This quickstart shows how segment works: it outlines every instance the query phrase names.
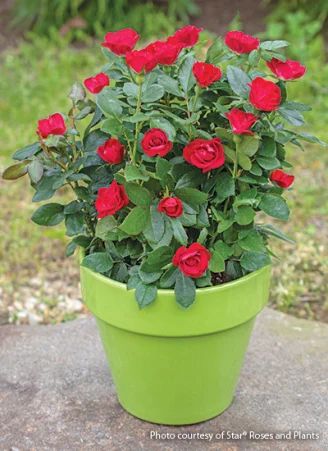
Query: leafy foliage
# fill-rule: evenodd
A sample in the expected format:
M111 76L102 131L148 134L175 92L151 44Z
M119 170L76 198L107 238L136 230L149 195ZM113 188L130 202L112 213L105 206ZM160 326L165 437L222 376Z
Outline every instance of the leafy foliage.
M249 84L262 69L262 62L286 46L285 41L265 41L257 51L256 57L237 56L224 47L218 38L208 51L206 60L219 65L225 75L208 89L200 89L191 71L195 57L193 49L184 49L175 65L158 67L147 74L135 75L127 68L122 59L104 50L108 63L102 68L114 82L97 94L95 101L88 98L81 86L75 85L71 93L72 106L67 115L68 130L64 136L50 136L17 151L13 156L17 163L5 171L4 177L12 179L28 174L35 192L33 202L48 201L63 187L70 187L75 199L66 205L49 202L37 209L32 218L38 225L53 226L64 220L67 235L72 237L66 254L71 255L79 245L84 248L85 256L82 265L124 283L131 289L135 289L136 299L141 309L153 302L158 288L174 288L177 301L184 309L194 302L196 287L211 286L217 279L218 273L223 281L240 277L270 263L269 237L274 237L288 240L278 229L255 223L258 212L285 221L289 218L289 209L282 195L283 190L269 181L272 169L290 167L286 159L285 144L290 143L299 148L302 140L316 140L316 138L290 129L288 124L301 125L301 111L306 111L306 106L284 99L278 111L260 113L249 103ZM225 164L205 174L185 161L182 157L184 146L196 138L210 139L219 136L224 146ZM200 243L212 253L209 268L200 278L192 279L173 266L172 259L177 249L196 242ZM114 180L123 186L130 202L112 216L98 219L95 203L100 188L106 188ZM150 157L143 152L141 142L146 132L153 127L163 129L173 144L173 149L163 157ZM252 135L234 135L224 113L235 107L258 115ZM112 136L117 137L126 149L123 163L110 165L98 157L96 149ZM177 218L172 218L158 211L158 203L165 196L176 196L183 202L183 214ZM88 126L82 126L82 121L88 121ZM279 84L285 89L285 82Z

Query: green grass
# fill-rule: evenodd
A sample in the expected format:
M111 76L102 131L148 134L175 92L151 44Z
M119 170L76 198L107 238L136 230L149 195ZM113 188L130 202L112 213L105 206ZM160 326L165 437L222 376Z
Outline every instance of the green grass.
M272 241L272 247L281 260L275 264L271 303L276 308L302 317L328 320L328 307L326 298L328 290L326 247L328 243L328 229L325 221L328 215L327 184L328 149L308 145L305 152L294 147L290 149L296 177L295 185L287 196L293 212L290 223L278 225L298 241L295 247ZM23 43L16 49L7 52L1 56L0 101L0 167L4 168L10 161L10 154L18 148L36 139L35 131L37 120L55 111L65 112L69 106L68 95L71 85L98 71L104 63L100 47L92 43L87 47L80 49L70 47L62 38L51 41L34 37L31 43ZM13 183L0 181L1 200L0 217L0 226L2 233L0 244L0 284L5 304L12 304L14 300L24 300L30 279L36 275L43 280L52 280L53 276L62 281L61 294L65 293L69 285L77 285L78 271L73 261L64 260L65 239L62 230L36 227L29 219L35 206L30 203L32 193L25 178ZM328 130L326 126L328 106L327 90L328 78L328 65L323 62L323 43L314 42L313 57L307 60L308 73L302 81L290 84L291 99L312 104L313 111L307 114L308 130L328 141ZM61 321L70 317L62 313L51 317L50 322ZM45 293L45 297L58 305L56 293ZM28 295L34 295L34 287L29 287Z

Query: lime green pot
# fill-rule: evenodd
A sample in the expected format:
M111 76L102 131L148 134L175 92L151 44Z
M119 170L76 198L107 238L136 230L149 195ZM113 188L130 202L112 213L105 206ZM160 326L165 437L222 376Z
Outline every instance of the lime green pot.
M150 422L171 425L191 424L207 420L223 412L231 403L256 315L261 311L268 299L271 267L267 266L240 279L226 284L197 290L195 303L188 309L184 310L176 304L173 290L159 290L157 299L154 303L140 310L134 298L133 290L128 291L125 285L81 267L81 284L84 301L96 318L103 344L111 369L119 400L124 409L136 417Z

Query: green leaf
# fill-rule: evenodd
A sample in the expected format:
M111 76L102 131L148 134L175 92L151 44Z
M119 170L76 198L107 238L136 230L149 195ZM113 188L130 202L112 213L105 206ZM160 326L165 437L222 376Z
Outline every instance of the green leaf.
M195 83L195 79L192 72L192 68L195 61L194 57L190 54L185 58L185 59L179 70L178 78L184 92L186 93L193 87Z
M234 220L232 219L224 219L222 220L221 220L218 226L218 233L221 233L229 229L234 222Z
M248 97L250 89L248 85L251 81L250 77L241 69L237 67L233 66L228 66L227 71L227 75L228 81L234 93L244 98Z
M283 105L278 109L278 113L286 120L291 124L295 126L300 126L304 124L304 118L302 114L298 111L294 109L289 109Z
M40 206L34 213L31 218L33 222L39 225L48 226L54 226L60 223L64 218L64 206L60 204L56 203L51 203Z
M253 136L249 136L245 135L246 136L242 136L241 140L237 142L237 152L239 153L243 153L249 157L253 156L257 151L259 146L259 140L257 137Z
M171 262L173 255L173 249L168 246L161 246L148 254L148 255L141 267L142 271L149 272L156 272L160 270L169 263Z
M125 184L126 191L129 199L132 203L138 206L146 207L150 205L151 201L151 195L149 191L145 188L135 183L130 182Z
M268 158L272 158L276 156L276 143L274 139L272 137L264 136L262 139L261 145L259 150L258 155Z
M257 50L252 50L254 51L250 52L248 59L248 61L251 66L257 66L260 60L260 52Z
M215 199L219 204L229 197L234 195L235 193L235 182L233 178L229 173L225 172L220 172L217 177L216 188L216 192L217 194Z
M263 168L267 170L271 170L280 167L280 161L276 158L275 157L271 158L259 156L257 156L256 160L259 165Z
M153 84L148 87L146 91L142 94L142 102L144 103L148 103L155 102L162 98L164 94L164 89L161 85L157 84Z
M173 266L168 269L165 272L161 278L159 283L161 288L169 288L173 287L176 281L176 278L179 272L178 268L177 268Z
M241 152L237 152L238 163L241 168L248 171L251 169L252 165L252 163L249 157L245 154Z
M233 250L231 247L221 240L220 240L214 243L214 249L221 255L224 260L226 260L231 256L233 255Z
M96 236L104 241L109 240L112 233L117 227L117 222L114 216L107 216L102 219L99 220L96 226Z
M12 158L15 160L19 160L21 161L29 158L36 154L37 152L41 150L40 143L36 142L16 151L13 155Z
M66 232L67 236L72 236L77 235L83 232L84 228L84 216L82 212L76 212L78 213L66 215L65 218Z
M106 114L112 115L115 116L120 116L122 113L122 102L119 100L111 89L112 88L105 88L96 96L97 98L97 104L100 109Z
M209 263L209 270L215 273L223 272L225 269L225 264L223 256L216 250L215 250L210 254L212 254L211 259Z
M157 287L153 285L147 285L141 282L140 281L136 287L135 296L135 297L137 301L140 308L143 308L150 304L156 299L157 293Z
M196 290L194 281L190 278L185 276L179 271L176 277L176 281L174 291L175 291L176 301L181 307L186 308L190 307L193 303L195 299L196 295Z
M158 157L156 160L156 175L161 179L165 179L163 178L167 177L168 173L172 168L172 167L171 163L163 158Z
M264 194L259 205L259 208L269 215L275 218L287 221L289 216L289 209L284 199L278 195L270 194Z
M286 47L290 44L287 41L283 40L274 40L272 41L265 41L260 44L260 47L261 49L271 51Z
M224 46L221 38L215 38L212 44L209 48L206 55L206 62L216 65L217 64L221 61L221 57L223 56L224 52Z
M146 284L150 284L156 281L161 277L162 273L161 271L159 272L146 272L142 271L139 267L139 271L138 273L142 282Z
M247 271L251 272L261 268L269 264L270 264L271 260L268 254L267 253L253 252L244 252L241 258L240 263L243 268Z
M246 225L250 224L253 220L255 216L255 211L249 206L240 206L237 211L235 217L235 219L239 225Z
M179 243L183 245L187 245L188 239L188 237L184 228L179 219L171 219L172 228L173 230L173 234L175 238Z
M175 194L183 201L191 204L192 205L199 205L204 203L208 201L207 200L208 194L198 190L194 188L179 188L175 190Z
M145 181L149 180L149 176L146 174L139 168L133 165L127 165L124 172L125 178L127 181L128 182L136 180L141 180Z
M158 76L158 83L163 87L165 91L178 97L183 97L183 93L180 91L179 86L177 80L174 79L167 75L163 73Z
M148 221L149 217L149 210L139 206L134 207L126 217L123 222L118 228L123 231L129 235L137 235L142 232L146 225Z
M111 116L103 122L101 127L101 131L110 135L119 136L122 132L123 126L121 122L117 117Z
M316 143L321 145L325 147L327 147L328 145L327 143L312 135L308 133L304 132L299 132L297 135L297 137L305 141L312 143Z
M32 182L34 183L38 183L40 180L42 178L44 169L42 164L41 163L38 159L36 159L29 163L27 167L28 173Z
M262 232L267 235L270 235L277 238L289 243L294 244L295 244L295 241L294 240L290 238L281 231L271 225L261 225L263 226L258 226L261 232Z
M5 170L2 175L2 178L6 180L15 180L23 176L27 173L28 170L27 165L28 164L28 160L27 160L20 163L15 164L11 166L6 169Z
M251 230L245 237L238 241L238 244L243 250L257 252L261 252L265 251L265 246L261 234L259 233L255 230Z
M113 266L113 262L109 254L105 252L96 252L86 256L82 261L81 265L84 267L88 268L96 272L103 273L105 273L109 271L112 267Z
M123 84L123 91L126 96L131 97L137 98L138 94L138 85L134 83L128 82Z
M123 118L124 123L125 122L134 123L142 122L151 120L150 119L150 116L145 114L141 112L137 113L132 116L127 117Z

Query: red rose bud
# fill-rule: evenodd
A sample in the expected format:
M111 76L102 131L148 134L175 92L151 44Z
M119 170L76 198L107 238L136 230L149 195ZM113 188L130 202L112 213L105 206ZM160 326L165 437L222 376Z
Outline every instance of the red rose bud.
M200 277L205 273L208 268L208 265L211 258L211 254L205 247L198 243L194 243L189 246L189 248L182 246L178 248L174 256L172 261L173 265L178 267L182 273L188 277L196 278Z
M270 69L276 76L278 78L284 80L294 80L299 78L303 76L306 71L306 67L299 62L291 60L287 60L284 62L274 58L271 61L267 62L267 65Z
M240 31L231 31L226 34L225 39L225 43L230 49L236 53L241 54L246 54L258 48L260 44L260 40L250 35L244 33Z
M92 77L88 78L84 80L84 84L87 89L92 93L94 94L98 94L104 87L109 85L110 81L109 77L104 73L102 72Z
M158 63L156 56L153 52L146 49L132 51L126 54L126 64L136 72L140 73L143 71L147 73L154 69Z
M251 135L254 133L250 129L258 119L255 115L251 113L247 113L237 108L232 108L229 112L225 114L230 123L232 130L234 134L244 134Z
M220 139L216 138L207 140L206 139L198 138L188 144L183 150L183 156L186 161L192 165L201 169L203 173L205 173L213 169L220 167L224 164L225 158L224 153L224 149Z
M114 138L110 138L102 145L100 145L97 149L97 154L105 161L110 164L118 164L122 162L124 155L124 147L120 142L120 141Z
M147 46L144 50L145 50L151 53L158 64L165 65L170 65L175 63L178 57L181 50L181 46L168 43L168 42L159 41L155 41Z
M163 157L172 150L173 144L168 138L166 132L158 128L152 128L145 133L143 138L141 142L141 146L146 155L150 157L158 156Z
M266 111L273 111L278 109L281 102L281 90L276 84L261 77L257 77L249 84L250 88L249 100L252 105L259 110Z
M217 67L211 64L202 62L195 62L192 68L193 74L197 82L200 86L204 88L219 80L222 75L221 70Z
M175 197L164 197L159 203L157 209L158 211L166 214L167 216L176 218L177 217L181 216L183 212L183 206L182 202L179 198Z
M182 48L192 47L193 46L197 43L199 38L199 34L202 30L203 29L192 25L187 25L176 31L173 36L170 36L167 40L168 43L178 45Z
M114 215L118 211L128 205L129 201L127 194L123 185L120 185L114 180L109 187L103 187L98 190L97 198L95 203L95 207L97 211L99 219L103 218L109 215Z
M293 175L288 174L283 171L279 169L272 171L270 175L270 180L275 183L282 188L286 188L290 187L293 183L295 178Z
M47 138L50 135L64 135L67 129L65 123L64 119L62 115L58 113L48 116L48 118L39 120L38 123L37 133L43 138Z
M138 33L134 30L130 28L126 28L115 32L108 32L105 36L104 41L101 45L106 48L110 50L115 54L120 56L124 55L132 50L135 46L139 38Z

